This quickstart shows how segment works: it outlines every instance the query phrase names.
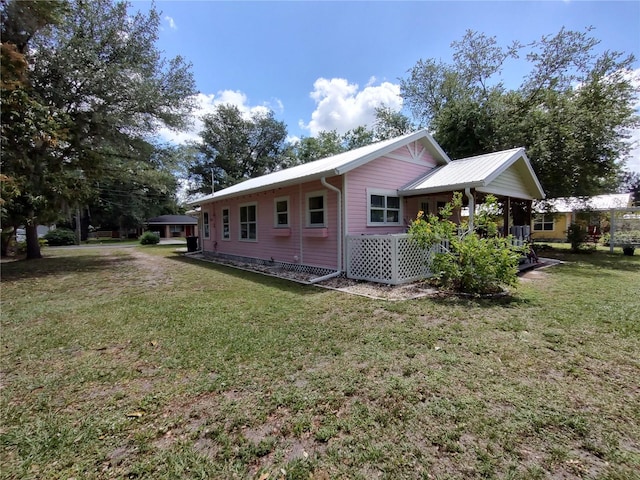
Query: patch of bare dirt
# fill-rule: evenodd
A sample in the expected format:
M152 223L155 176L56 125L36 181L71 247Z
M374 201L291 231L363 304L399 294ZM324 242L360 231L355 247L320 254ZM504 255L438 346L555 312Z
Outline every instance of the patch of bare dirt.
M169 274L171 265L170 261L164 258L147 254L136 249L130 249L129 253L135 264L134 270L139 278L138 282L143 284L148 287L153 287L161 285L172 285L172 279Z

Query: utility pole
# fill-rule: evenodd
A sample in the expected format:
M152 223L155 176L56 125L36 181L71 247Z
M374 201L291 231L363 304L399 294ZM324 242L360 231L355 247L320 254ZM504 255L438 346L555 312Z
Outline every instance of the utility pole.
M214 174L214 170L215 169L211 168L211 172L212 188L212 195L215 191L214 184L215 179Z

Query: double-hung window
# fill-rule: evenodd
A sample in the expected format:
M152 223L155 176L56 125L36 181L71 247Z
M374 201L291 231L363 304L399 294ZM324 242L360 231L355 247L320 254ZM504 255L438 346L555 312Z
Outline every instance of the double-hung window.
M533 226L534 231L552 231L554 228L554 220L553 215L549 214L540 214L535 216Z
M229 208L223 208L222 211L222 239L225 240L230 240L230 212Z
M368 200L368 220L367 224L370 226L397 225L401 225L401 204L400 199L395 191L388 191L369 189L367 190Z
M203 215L203 222L204 238L206 239L210 238L209 212L204 212Z
M307 205L306 220L306 227L326 227L326 192L314 192L306 195Z
M257 203L253 203L240 206L240 240L245 241L257 241Z
M280 228L289 227L289 197L280 197L275 199L274 204L274 228Z

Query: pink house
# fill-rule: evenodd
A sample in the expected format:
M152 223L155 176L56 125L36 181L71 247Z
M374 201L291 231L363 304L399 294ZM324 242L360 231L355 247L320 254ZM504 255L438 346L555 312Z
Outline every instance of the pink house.
M379 258L398 256L396 252L386 252L369 245L363 250L361 239L395 239L403 237L410 223L419 210L434 212L457 190L465 192L471 213L475 208L475 203L490 192L504 199L507 212L511 210L511 199L530 201L545 196L522 148L468 159L452 161L425 129L413 133L245 181L192 202L201 209L200 246L205 255L238 258L250 261L280 264L284 267L308 271L319 275L344 273L348 276L397 283L404 281L377 273L361 275L353 272L353 265L373 264L367 270L375 270ZM523 226L530 224L530 219L518 219ZM505 227L514 217L506 214Z

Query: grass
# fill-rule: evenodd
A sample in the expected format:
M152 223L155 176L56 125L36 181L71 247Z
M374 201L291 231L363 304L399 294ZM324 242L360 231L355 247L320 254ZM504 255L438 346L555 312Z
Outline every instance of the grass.
M101 249L44 251L46 259L2 264L0 478L288 478L292 479L367 478L570 478L633 479L640 470L640 294L640 258L598 252L576 255L556 250L543 252L567 263L535 272L512 297L496 301L450 298L384 303L186 259L174 253L175 245L118 249L117 245Z

